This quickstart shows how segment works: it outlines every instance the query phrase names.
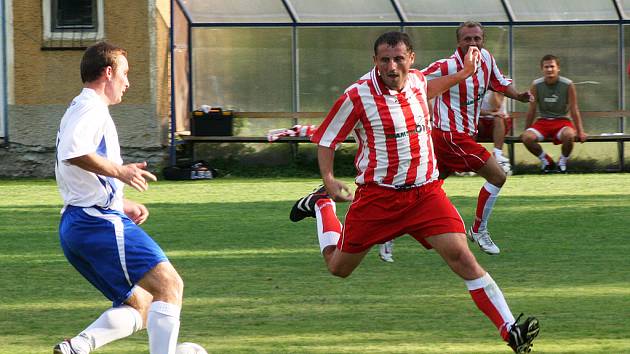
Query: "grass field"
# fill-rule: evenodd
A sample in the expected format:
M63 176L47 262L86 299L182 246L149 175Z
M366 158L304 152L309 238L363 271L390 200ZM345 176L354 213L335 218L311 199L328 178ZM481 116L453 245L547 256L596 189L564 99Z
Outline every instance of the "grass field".
M510 353L510 349L500 341L495 328L474 306L462 281L453 275L434 252L426 251L407 236L396 241L392 265L379 261L374 249L349 279L338 279L328 275L316 244L314 220L310 219L294 224L287 220L293 201L319 183L313 179L223 179L201 182L157 182L144 194L129 190L128 197L145 203L152 213L144 228L162 245L186 283L180 340L200 343L211 353ZM579 174L546 176L512 176L503 190L490 224L493 237L502 250L501 256L487 256L473 246L474 253L499 284L515 314L537 315L541 323L541 333L533 348L538 353L630 353L630 174ZM50 353L53 345L62 338L74 335L111 305L67 263L58 246L57 232L60 204L54 181L0 181L0 353ZM466 221L470 222L481 179L477 177L449 178L444 187ZM146 331L99 349L97 353L147 353ZM347 206L340 204L338 210L342 216Z

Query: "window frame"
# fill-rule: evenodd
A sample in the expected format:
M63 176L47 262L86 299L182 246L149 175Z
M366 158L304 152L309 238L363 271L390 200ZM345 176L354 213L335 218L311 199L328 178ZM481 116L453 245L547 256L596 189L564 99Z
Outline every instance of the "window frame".
M57 2L54 0L42 0L43 20L43 38L44 42L49 41L71 41L76 42L78 37L83 41L88 40L86 41L100 40L104 38L104 5L103 0L95 0L96 10L95 9L96 21L96 25L94 29L83 29L79 28L73 29L66 29L62 31L53 31L52 28L53 19L52 17L54 12L52 7Z

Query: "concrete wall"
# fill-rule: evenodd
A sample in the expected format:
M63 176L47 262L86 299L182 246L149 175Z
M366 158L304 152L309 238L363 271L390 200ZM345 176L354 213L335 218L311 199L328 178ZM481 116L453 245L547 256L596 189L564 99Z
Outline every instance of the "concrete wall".
M54 150L56 134L60 120L68 104L82 89L79 67L83 50L42 50L43 39L42 22L42 1L36 0L12 1L13 29L13 65L11 69L14 80L8 84L13 98L9 105L8 120L10 145L0 151L0 176L36 176L41 177L54 175ZM156 0L139 1L117 0L105 0L104 5L105 40L124 47L128 51L130 87L121 104L110 107L110 112L117 126L124 159L129 163L131 158L142 160L149 159L154 165L162 163L166 156L169 106L168 73L168 23L156 6Z

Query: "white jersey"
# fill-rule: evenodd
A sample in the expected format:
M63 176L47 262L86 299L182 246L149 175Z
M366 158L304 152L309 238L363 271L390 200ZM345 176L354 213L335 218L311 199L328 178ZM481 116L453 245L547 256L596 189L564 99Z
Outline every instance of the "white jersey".
M69 107L62 118L57 136L55 173L59 190L64 202L64 207L70 205L82 207L96 206L123 211L123 183L117 179L92 173L73 165L69 164L67 160L92 153L95 153L117 164L122 164L118 139L117 131L106 104L92 89L84 88L80 94L74 98Z

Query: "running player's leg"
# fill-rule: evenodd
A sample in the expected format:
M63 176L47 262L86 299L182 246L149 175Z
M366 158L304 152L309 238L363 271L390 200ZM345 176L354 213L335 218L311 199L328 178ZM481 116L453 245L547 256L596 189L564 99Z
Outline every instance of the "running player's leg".
M135 266L138 253L143 253L152 248L156 248L160 251L141 254L142 262L151 265L167 258L153 241L147 242L143 239L144 232L126 217L118 212L96 208L67 207L60 224L60 243L68 261L92 284L113 302L113 307L107 310L89 326L76 337L58 344L55 348L55 353L87 353L115 340L123 338L143 328L146 316L146 310L153 297L142 289L133 285L137 277L134 268L147 272L144 268Z
M344 278L349 276L359 265L367 253L370 251L371 245L358 250L353 248L351 253L340 250L348 239L340 240L343 228L337 217L337 211L335 202L329 198L324 198L315 201L315 216L317 220L317 234L321 251L329 271L332 275ZM356 212L357 208L361 209L365 207L363 203L364 198L357 197L350 207L346 221L351 223L349 229L352 234L361 233L364 231L355 231L355 227L352 224L353 216ZM346 233L348 229L346 225Z
M426 238L426 240L440 255L451 269L463 279L473 300L479 309L492 321L499 331L502 338L507 341L509 328L515 321L514 317L511 312L500 289L491 277L478 263L466 243L466 236L461 233L447 233Z
M144 275L138 284L153 295L153 300L149 308L147 319L147 329L151 354L162 353L174 354L179 332L181 307L183 292L183 282L178 274L170 262L164 261L157 265Z
M506 180L506 175L502 168L497 162L495 158L492 155L481 168L477 172L478 174L486 179L486 182L482 187L479 193L478 198L475 221L472 228L473 232L477 233L484 230L487 230L488 221L500 191Z

